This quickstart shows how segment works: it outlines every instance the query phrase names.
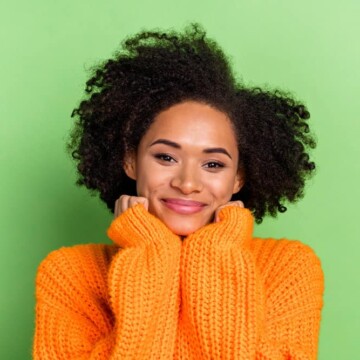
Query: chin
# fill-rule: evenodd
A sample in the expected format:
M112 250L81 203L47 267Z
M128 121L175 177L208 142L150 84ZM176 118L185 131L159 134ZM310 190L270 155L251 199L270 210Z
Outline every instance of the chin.
M163 221L168 228L175 234L179 236L185 237L195 232L207 224L206 222L204 223L191 223L185 224L187 220L185 220L180 223L168 222L163 220Z
M178 229L174 229L169 227L172 232L177 235L183 237L185 237L190 235L199 229L200 228L188 229L190 230Z
M156 208L150 208L150 212L157 217L175 234L182 237L185 237L195 232L209 223L212 222L213 214L208 213L189 215L183 215L174 213L170 211L156 211Z

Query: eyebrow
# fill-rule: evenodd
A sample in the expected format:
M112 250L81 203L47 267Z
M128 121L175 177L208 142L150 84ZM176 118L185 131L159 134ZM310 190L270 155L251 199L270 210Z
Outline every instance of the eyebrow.
M150 147L156 144L164 144L172 147L177 149L181 149L181 145L175 142L165 139L158 139L149 145L149 147ZM232 159L231 155L229 153L225 148L220 147L217 147L213 148L205 148L203 151L203 153L209 154L214 153L221 153L226 155L231 159Z

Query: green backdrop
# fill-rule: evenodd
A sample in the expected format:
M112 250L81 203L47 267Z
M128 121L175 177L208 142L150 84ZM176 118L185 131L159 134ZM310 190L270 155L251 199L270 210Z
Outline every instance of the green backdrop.
M312 116L311 123L318 139L318 147L314 155L318 165L317 176L309 183L306 198L275 220L269 219L255 229L257 235L299 239L313 247L321 259L326 278L326 289L319 350L319 360L355 359L359 356L358 335L360 331L359 302L359 222L358 215L360 162L359 155L360 35L360 1L268 0L183 1L157 0L148 1L41 0L4 2L0 6L1 27L0 84L1 234L0 359L30 359L34 324L34 279L38 264L51 250L80 243L107 242L105 231L112 217L99 201L75 186L74 166L65 152L65 140L72 123L70 113L82 96L88 68L97 62L112 55L123 37L143 29L156 27L181 29L188 21L199 21L230 55L237 73L249 84L269 85L291 91L308 105Z

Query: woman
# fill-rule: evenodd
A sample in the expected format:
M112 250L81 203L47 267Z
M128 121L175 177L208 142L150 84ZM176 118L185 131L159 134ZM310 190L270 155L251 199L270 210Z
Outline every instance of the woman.
M107 232L114 245L93 244L64 247L49 254L39 267L36 282L36 327L33 351L34 359L273 359L316 359L323 290L323 276L319 260L309 247L297 241L252 238L253 221L261 222L263 217L285 211L284 201L294 202L302 197L305 180L315 168L306 150L315 146L306 121L310 117L307 109L287 94L247 88L236 81L226 57L215 42L207 38L200 26L195 24L183 33L142 32L124 41L122 51L97 68L87 84L88 96L72 114L78 118L68 147L78 163L79 184L96 191L116 216Z

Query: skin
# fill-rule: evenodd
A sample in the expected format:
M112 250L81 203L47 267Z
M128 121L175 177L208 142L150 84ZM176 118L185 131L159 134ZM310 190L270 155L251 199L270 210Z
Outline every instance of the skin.
M143 204L148 211L160 219L177 235L186 236L192 233L213 221L218 222L218 212L225 206L244 206L241 201L230 202L232 195L240 190L244 183L243 175L238 169L239 152L234 131L230 120L226 114L206 104L193 101L187 101L170 107L157 115L150 127L141 140L136 154L128 154L124 162L124 169L127 175L136 181L137 187L137 196L122 195L115 203L115 216L119 215L127 209L139 203Z

